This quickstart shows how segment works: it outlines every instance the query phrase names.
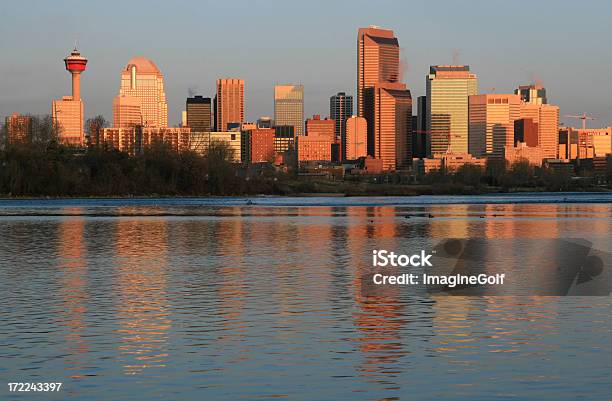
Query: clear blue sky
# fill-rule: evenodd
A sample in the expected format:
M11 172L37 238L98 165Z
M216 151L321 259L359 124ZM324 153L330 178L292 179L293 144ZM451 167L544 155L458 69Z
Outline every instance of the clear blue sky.
M612 125L612 22L612 3L605 1L569 1L565 0L461 1L315 1L230 1L23 1L0 1L0 117L14 112L49 113L51 100L70 93L70 79L61 62L77 39L82 53L89 58L88 69L82 77L82 95L86 103L86 115L104 114L111 121L112 98L118 91L120 71L133 55L143 55L155 61L165 76L170 125L178 123L189 88L211 98L217 77L233 76L245 79L246 114L248 120L273 113L273 84L278 83L301 83L305 85L306 114L329 114L329 97L338 91L355 92L357 28L372 24L394 29L400 43L402 59L405 65L404 79L415 97L424 94L428 65L452 62L454 53L479 76L479 92L509 93L518 85L540 79L547 89L550 102L561 106L561 114L591 113L598 118L591 126ZM564 120L577 126L580 121Z

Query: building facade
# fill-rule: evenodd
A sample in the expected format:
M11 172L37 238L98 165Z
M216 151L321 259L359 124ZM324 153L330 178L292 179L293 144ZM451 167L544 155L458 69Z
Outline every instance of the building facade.
M144 126L153 127L164 128L168 127L168 111L165 91L164 88L164 77L154 62L144 57L137 56L131 59L121 73L121 79L118 97L130 97L138 99L140 104L141 122ZM114 117L114 119L122 120L122 117ZM135 104L135 101L128 101Z
M213 130L212 121L212 108L211 99L196 95L196 96L187 98L186 103L186 126L190 127L195 132L209 132Z
M274 92L274 116L276 125L289 126L293 126L296 137L304 135L304 89L303 85L275 85Z
M538 104L521 102L520 119L531 119L537 125L538 131L538 141L537 145L542 149L542 156L546 159L556 159L558 156L559 132L559 107L548 104ZM534 145L528 143L529 146Z
M353 116L346 120L346 131L345 142L342 148L344 149L343 160L355 160L367 156L367 122L364 117Z
M243 142L242 135L245 135L238 131L233 131L229 132L192 132L190 136L190 142L189 146L191 150L201 155L206 155L211 145L218 144L222 144L227 146L230 152L230 161L236 163L242 163L242 152Z
M143 124L140 104L140 99L132 96L120 96L115 97L113 100L113 127L118 128L128 128Z
M227 131L229 125L240 125L244 120L245 113L244 100L244 80L236 78L225 78L217 80L217 91L214 104L215 122L215 131L220 132Z
M346 122L353 114L353 97L344 93L346 92L340 92L330 97L330 118L335 121L335 133L337 141L341 143L346 143ZM341 149L342 154L345 154L344 149Z
M438 65L430 67L430 72L426 79L426 93L427 131L429 135L431 155L442 154L448 152L462 154L468 153L468 119L468 97L477 94L477 75L470 73L469 66L461 65Z
M12 115L5 118L6 140L6 145L14 145L20 143L27 143L31 141L32 131L32 117L28 116L24 116L14 112Z
M547 102L546 89L538 84L532 84L530 85L519 86L516 90L513 92L521 97L521 101L527 103L539 105L549 103Z
M373 87L381 83L392 83L399 82L400 75L399 66L399 43L392 30L382 28L375 26L370 26L367 28L359 28L357 42L357 115L363 117L365 112L364 105L364 90L369 87Z
M383 169L389 171L409 167L412 159L411 148L412 104L411 94L404 84L398 83L384 83L371 87L365 88L363 93L364 101L364 116L367 122L368 139L367 144L367 154L375 158L383 160Z
M274 140L275 138L275 128L259 128L248 131L249 139L249 163L260 163L273 162L275 154Z
M469 131L468 152L477 157L489 157L503 159L506 146L513 147L515 142L514 137L515 121L519 119L521 103L519 95L511 94L483 94L469 96Z

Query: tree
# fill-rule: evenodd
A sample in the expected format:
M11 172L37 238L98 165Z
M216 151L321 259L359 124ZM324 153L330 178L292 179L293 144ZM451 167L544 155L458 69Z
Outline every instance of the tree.
M99 144L99 135L102 128L108 127L108 123L103 115L97 115L97 116L87 119L85 126L86 126L86 133L88 140L88 144L95 146Z
M476 187L480 186L483 175L483 170L480 166L472 164L465 164L460 166L454 174L454 180L458 182Z

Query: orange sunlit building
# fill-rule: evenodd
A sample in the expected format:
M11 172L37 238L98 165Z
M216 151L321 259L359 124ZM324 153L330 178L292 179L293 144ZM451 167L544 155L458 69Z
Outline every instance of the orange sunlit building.
M215 126L215 131L223 132L228 130L228 124L236 124L240 125L244 120L245 113L244 102L244 80L235 78L217 79L217 93L214 102Z
M367 153L377 159L383 159L383 170L391 171L409 166L412 160L410 141L411 135L412 101L410 92L403 83L382 83L372 87L365 88L363 93L364 101L364 116L367 122L368 141L367 146Z
M367 156L367 122L365 118L356 116L352 116L346 120L346 127L345 144L341 147L346 151L343 156L343 160L354 160Z
M513 94L484 94L469 96L469 135L468 150L471 155L478 157L490 157L503 160L505 148L514 146L514 131L515 121L519 119L521 103L520 96Z
M19 143L25 143L30 141L32 130L32 118L29 116L25 116L14 113L10 116L6 117L5 121L6 133L6 141L8 145Z
M363 117L365 112L364 103L364 92L365 88L372 87L383 82L399 82L399 43L392 30L386 29L371 25L367 28L360 28L358 32L357 55L358 59L357 78L357 115Z
M118 99L114 105L120 106L112 108L115 114L114 121L116 129L127 126L139 120L146 126L164 128L168 126L168 113L166 97L164 86L164 77L155 63L144 57L139 56L131 59L121 73L121 78ZM135 108L139 103L141 118L137 117ZM133 99L124 99L128 97Z
M250 159L250 163L258 163L273 162L275 154L274 142L275 136L275 128L257 128L249 131Z

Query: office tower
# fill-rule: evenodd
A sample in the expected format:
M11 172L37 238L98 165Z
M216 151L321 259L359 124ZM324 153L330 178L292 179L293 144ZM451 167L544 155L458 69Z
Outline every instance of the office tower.
M383 159L383 170L393 170L408 167L411 163L412 156L411 151L412 101L410 92L403 83L384 83L365 88L363 93L364 103L364 116L367 122L368 141L367 146L367 153L377 159Z
M212 116L211 99L196 95L197 96L187 98L186 103L186 126L190 127L193 132L208 132L212 131Z
M399 82L399 43L392 30L384 29L374 26L358 29L357 59L357 115L364 117L364 105L363 92L365 88L374 86L381 83L386 82L390 83Z
M538 84L533 84L531 85L519 86L519 88L515 89L514 93L520 96L521 100L526 103L541 105L542 104L547 104L546 89Z
M141 102L139 98L119 95L113 99L113 128L130 128L143 123L142 121Z
M229 130L228 123L235 127L240 125L244 120L245 111L244 108L244 80L233 78L217 79L217 92L214 103L215 123L215 131L222 132Z
M435 155L449 152L460 154L468 152L468 97L477 94L477 76L469 72L469 66L444 65L430 66L430 72L426 79L426 100L427 126L426 130L430 139L431 154Z
M261 116L257 121L257 127L260 128L272 128L273 124L271 117L267 116Z
M346 132L345 141L346 141L342 147L346 151L343 155L343 160L354 160L367 156L367 122L364 117L352 116L346 120Z
M20 115L17 113L13 113L12 115L5 118L6 136L6 145L13 145L19 143L25 143L30 142L32 131L32 117Z
M515 121L519 119L521 103L520 96L513 94L483 94L477 95L469 96L469 143L468 150L470 154L476 157L490 157L499 159L503 159L505 155L505 146L514 147L514 131Z
M164 78L160 71L154 62L144 57L139 56L131 59L121 73L121 79L118 97L131 97L136 98L140 102L141 122L144 126L166 128L168 125L168 112L165 92L164 89ZM121 117L115 117L119 122L128 120ZM135 105L136 101L128 100L125 105L129 102Z
M345 143L346 127L346 120L353 115L353 97L344 93L346 92L339 92L335 95L330 97L330 118L335 121L335 133L337 141L341 143ZM341 154L344 154L343 149Z
M528 103L522 102L520 108L520 119L531 119L538 128L538 141L537 146L542 147L542 156L546 159L556 159L558 155L559 127L559 107L548 104Z
M66 70L70 72L72 76L72 96L65 96L60 100L54 100L52 103L52 117L55 128L58 133L58 138L60 142L76 146L83 146L84 142L84 105L80 95L80 74L85 71L88 60L75 48L71 54L64 59Z
M273 162L275 154L274 144L275 134L275 128L258 128L249 131L249 153L250 163L256 163Z
M419 96L417 99L417 111L415 129L412 136L413 138L413 157L420 158L428 157L430 150L429 148L430 144L427 128L427 103L426 96Z
M295 130L295 136L302 136L304 133L304 89L303 85L275 85L274 92L274 116L276 125L289 126L293 126Z

